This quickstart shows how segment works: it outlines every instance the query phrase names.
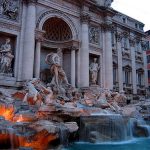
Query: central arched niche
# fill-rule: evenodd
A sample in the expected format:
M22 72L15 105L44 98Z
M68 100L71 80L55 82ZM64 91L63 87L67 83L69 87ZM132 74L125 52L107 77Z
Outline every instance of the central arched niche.
M61 41L59 42L67 41L71 40L73 36L72 37L72 32L70 28L67 23L60 18L55 17L51 17L53 18L49 18L48 21L47 19L43 25L43 29L46 33L45 36L46 40L53 41L57 41L57 42Z
M43 45L42 44L41 53L40 70L40 76L41 80L47 83L51 82L50 81L50 74L49 67L45 62L46 55L52 52L56 53L57 52L57 48L61 48L62 50L62 66L65 71L66 74L69 82L71 81L71 69L69 64L71 64L71 50L66 47L65 42L71 42L69 41L73 40L73 36L72 31L69 25L62 19L58 17L51 17L44 22L42 29L43 30L45 31L45 39L46 41L43 41ZM46 43L45 45L44 42ZM47 44L48 42L48 46Z

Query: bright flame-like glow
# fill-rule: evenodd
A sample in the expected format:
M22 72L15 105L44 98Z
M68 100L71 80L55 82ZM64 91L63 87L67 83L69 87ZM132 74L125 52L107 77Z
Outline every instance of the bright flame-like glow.
M28 139L21 137L19 137L19 140L20 146L25 147L29 147L34 149L43 150L47 150L48 146L49 143L57 138L57 136L55 135L48 134L48 133L47 131L43 131L38 133L30 140L31 139L26 140Z
M0 115L4 117L6 119L4 120L12 121L14 116L14 107L13 106L9 106L7 107L4 105L0 105Z

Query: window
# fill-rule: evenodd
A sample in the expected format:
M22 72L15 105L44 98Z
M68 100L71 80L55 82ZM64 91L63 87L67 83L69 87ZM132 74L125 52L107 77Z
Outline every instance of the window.
M148 55L147 58L147 63L150 63L150 55Z
M146 43L146 49L144 50L149 50L150 48L150 42L148 40Z
M137 29L138 28L138 24L136 22L135 24L135 28Z
M114 32L111 32L111 38L112 46L114 46L115 45L115 41Z
M150 80L150 70L148 70L148 77Z
M117 81L117 68L113 68L113 83L116 83Z
M140 73L138 73L137 76L138 85L142 85L143 77L144 76Z
M142 30L143 30L144 25L143 24L139 24L139 29Z
M148 83L150 83L150 70L148 70Z
M113 83L116 84L118 77L118 66L116 62L113 62Z
M130 84L130 72L129 71L125 71L125 82L126 84Z
M137 84L141 86L143 85L143 82L144 70L145 69L141 68L136 71L137 73Z
M123 40L123 47L126 49L128 49L128 38L126 36Z
M128 64L127 66L123 67L124 81L124 82L126 85L131 84L131 79L132 81L131 77L131 73L132 69Z
M123 23L126 23L126 18L122 18Z

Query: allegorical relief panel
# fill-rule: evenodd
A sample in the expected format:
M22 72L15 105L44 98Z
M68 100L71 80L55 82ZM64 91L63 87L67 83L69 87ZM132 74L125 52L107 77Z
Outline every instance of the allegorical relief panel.
M20 0L0 0L0 17L6 18L12 20L16 20L14 21L18 20L19 12L19 6Z
M97 44L98 46L99 42L99 28L97 27L91 26L89 29L89 42L93 44Z
M14 45L15 39L11 37L8 37L4 35L3 34L1 39L0 37L0 75L7 76L13 76L13 72L14 60Z

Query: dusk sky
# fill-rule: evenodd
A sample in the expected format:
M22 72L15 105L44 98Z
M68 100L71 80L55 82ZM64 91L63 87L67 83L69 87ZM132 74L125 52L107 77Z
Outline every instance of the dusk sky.
M112 6L115 10L119 10L118 11L123 13L131 17L140 21L145 24L144 31L150 30L150 0L114 0L113 4L112 2Z

